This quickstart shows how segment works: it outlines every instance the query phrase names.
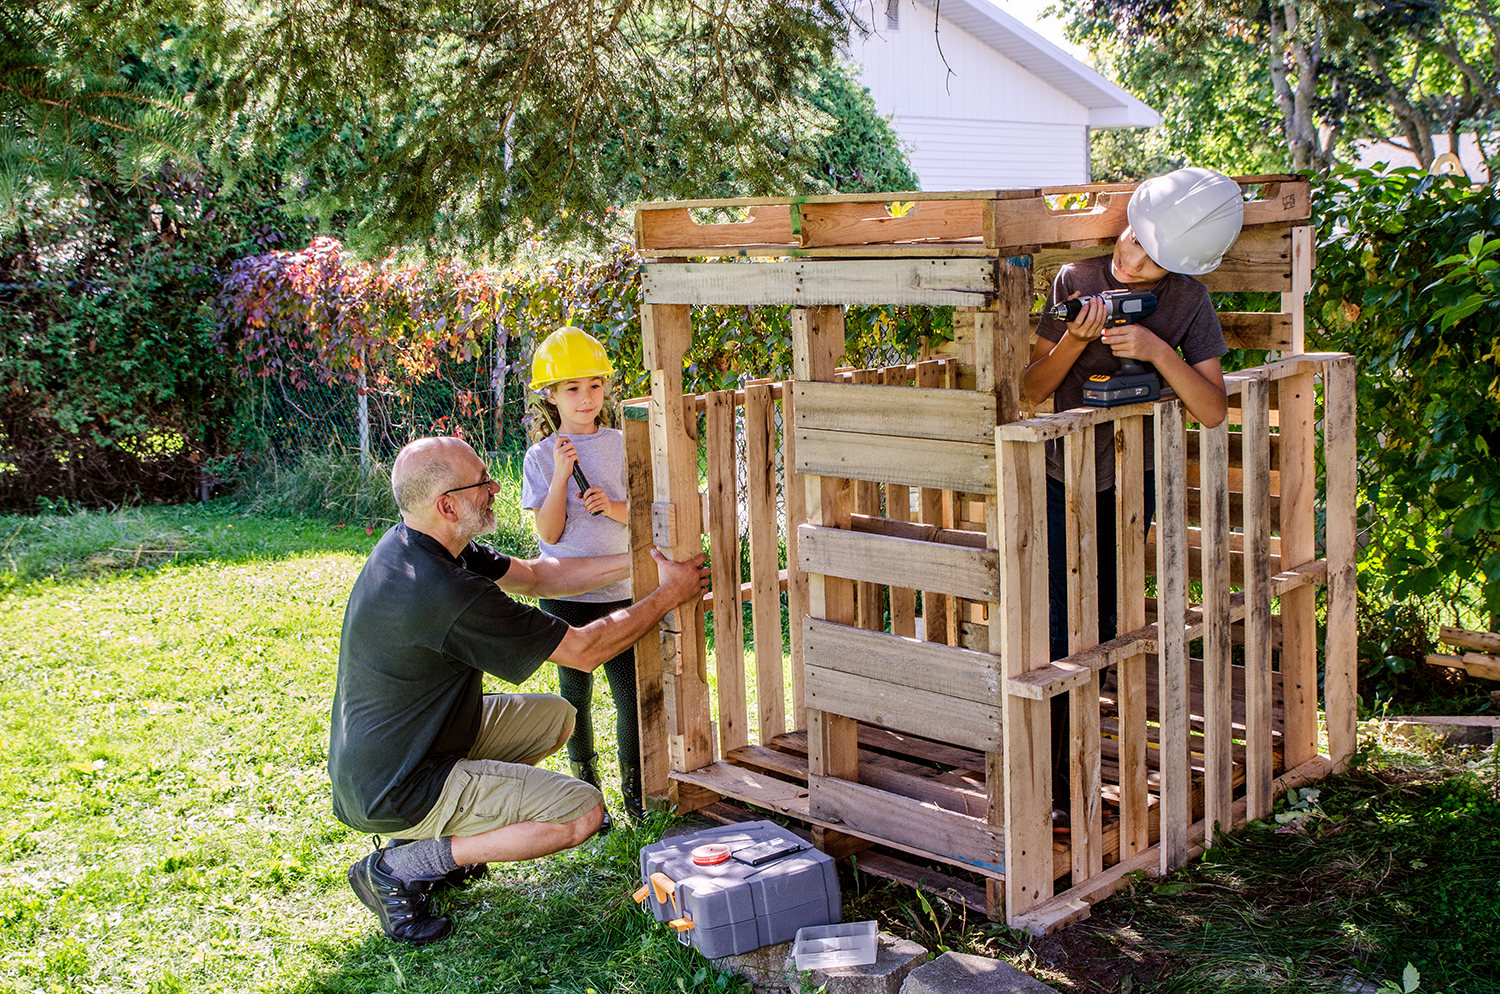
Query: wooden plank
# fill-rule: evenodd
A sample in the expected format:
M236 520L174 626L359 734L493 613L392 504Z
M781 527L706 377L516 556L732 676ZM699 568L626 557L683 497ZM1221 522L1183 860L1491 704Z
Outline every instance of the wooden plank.
M1127 225L1126 210L1131 194L1122 192L1097 194L1091 206L1083 209L1052 210L1044 198L997 200L986 205L983 231L986 245L996 249L1013 249L1086 240L1115 240Z
M790 205L769 204L747 208L747 220L740 222L702 224L694 223L688 207L637 211L635 218L635 243L638 249L677 249L713 246L733 246L769 243L783 243L789 246L797 243L792 230Z
M1316 483L1314 432L1314 378L1310 372L1280 382L1278 398L1281 416L1282 456L1281 462L1282 488L1281 552L1284 565L1297 565L1315 559L1316 524L1315 519ZM1315 589L1300 588L1281 596L1282 642L1279 665L1283 674L1287 727L1285 747L1288 765L1297 766L1317 755L1317 682Z
M993 445L996 405L994 394L916 387L800 382L792 383L797 415L795 427L915 439L927 439Z
M978 443L916 439L799 427L795 430L797 470L804 473L946 490L986 493L994 492L995 463L992 445Z
M916 590L910 587L890 586L889 591L891 630L893 634L915 639L916 627ZM911 488L898 484L887 484L885 493L886 517L896 521L909 522L911 517ZM908 377L905 371L905 366L885 369L884 375L887 385L904 384ZM907 390L915 389L910 387L902 387Z
M1178 401L1155 404L1156 436L1155 450L1158 532L1157 552L1158 610L1158 720L1160 724L1161 758L1161 872L1170 872L1185 861L1191 815L1192 783L1189 765L1188 653L1185 636L1187 599L1187 550L1184 525L1183 486L1185 456L1184 409Z
M856 584L857 623L860 627L873 630L882 630L884 626L884 589L882 584L866 580ZM874 516L881 514L880 483L860 480L853 485L853 513ZM879 375L875 369L859 369L852 373L853 384L868 386L873 386ZM836 386L832 389L850 389L851 387ZM805 405L797 408L805 414Z
M814 796L824 795L845 814L841 827L854 834L890 842L905 848L915 849L986 872L1007 874L1005 847L998 827L989 825L984 820L942 810L905 797L853 782L827 777L811 776L808 787Z
M979 550L993 548L984 532L948 528L916 522L854 514L851 518L851 527L853 531L887 536L915 541L937 543Z
M1233 794L1232 745L1232 709L1230 605L1231 568L1227 490L1229 435L1226 422L1213 429L1201 428L1201 472L1203 499L1201 561L1202 584L1204 715L1204 820L1209 829L1203 844L1211 847L1215 828L1226 833L1232 829L1230 808Z
M890 215L887 202L804 204L800 206L801 219L800 244L804 248L839 245L887 244L923 240L947 241L982 237L986 200L911 200L912 207L900 217Z
M701 549L701 502L698 489L698 447L690 431L682 393L683 357L692 341L689 307L678 305L648 305L642 308L643 360L651 379L650 433L653 453L653 501L674 506L678 530L673 546L665 553L676 562L696 557ZM674 770L692 770L714 761L702 605L696 598L670 612L662 621L662 668L672 674L672 702L675 713L669 747Z
M707 395L706 422L706 459L709 512L708 527L710 543L720 756L749 742L743 623L739 594L741 567L738 520L734 398L729 391L717 391Z
M1500 653L1500 633L1472 631L1449 626L1439 626L1439 641L1447 645L1465 649L1470 649L1482 653Z
M999 658L991 654L931 643L809 618L804 623L804 648L821 668L908 687L924 689L945 697L992 705L997 701L1000 690L1001 669ZM926 728L929 732L947 733L940 721Z
M959 746L980 750L995 750L999 744L1000 709L992 703L982 704L891 681L859 676L821 667L809 646L805 662L808 707L827 714L840 715L879 727L917 734L941 728L944 738Z
M665 802L670 764L667 743L668 720L662 667L661 634L654 626L634 647L636 674L636 702L641 754L640 759L643 796L660 804ZM659 582L656 564L650 553L654 547L651 519L653 488L650 430L648 421L626 419L623 424L627 465L627 518L631 555L632 589L637 601Z
M760 742L765 742L786 731L785 686L783 666L776 496L776 433L771 385L763 384L746 388L744 413L746 448L748 535L753 636L756 674L757 728Z
M872 726L860 725L858 732L858 745L861 750L891 753L917 761L951 767L957 770L984 770L984 754L912 734L900 733ZM774 740L775 748L807 751L806 733L789 733Z
M803 525L799 528L798 545L799 568L807 573L885 584L905 581L921 587L971 599L990 600L998 595L999 553L842 530Z
M995 263L992 259L949 259L813 260L771 263L651 263L642 268L642 298L644 302L698 305L787 305L798 306L876 304L920 306L978 306L994 295Z
M1270 815L1272 799L1271 684L1271 602L1269 557L1270 505L1267 483L1269 472L1269 382L1263 378L1247 382L1242 393L1243 463L1251 470L1245 476L1242 528L1245 538L1243 593L1245 612L1246 710L1246 786L1247 818L1258 821Z
M1500 657L1476 653L1466 653L1459 656L1435 654L1426 656L1426 663L1434 665L1463 670L1471 676L1489 680L1500 680Z
M1099 628L1097 507L1094 427L1090 426L1064 440L1065 488L1065 541L1067 577L1068 652L1075 653L1099 644ZM1069 694L1069 766L1072 875L1079 882L1103 869L1099 712L1099 671L1087 667L1087 678Z
M1332 362L1324 372L1324 431L1326 559L1328 566L1328 604L1325 620L1325 656L1324 695L1329 758L1336 773L1344 771L1357 746L1357 602L1356 547L1357 471L1356 368L1353 356Z
M1115 423L1115 450L1117 546L1117 614L1122 635L1145 627L1145 593L1144 446L1143 419L1138 416L1126 416ZM1120 690L1121 738L1120 782L1121 802L1120 860L1124 861L1147 851L1150 845L1150 820L1146 774L1146 661L1144 653L1134 653L1119 661L1117 676Z
M1292 344L1292 315L1272 312L1221 312L1217 314L1227 346L1232 349L1261 349L1282 351L1290 348Z
M1242 432L1228 432L1227 442L1228 452L1228 467L1243 469L1242 455L1243 445ZM1187 430L1187 457L1190 464L1200 459L1200 430L1195 428ZM1272 434L1269 438L1271 449L1271 466L1276 467L1279 463L1279 438Z
M999 636L1006 677L1017 677L1048 666L1047 542L1045 519L1045 468L1043 448L1039 443L997 441L1001 474L998 506L1008 553L1002 558ZM1049 706L1045 703L1007 693L1003 697L1003 768L1006 854L1006 918L1011 918L1052 895L1051 852L1051 759Z
M1212 291L1290 291L1292 287L1292 228L1269 228L1243 232L1238 240L1226 253L1220 267L1213 272L1197 277ZM1077 248L1041 248L1032 252L1033 266L1040 279L1050 280L1063 265L1081 259L1110 254L1108 245Z
M808 789L801 784L792 783L720 761L693 771L674 771L671 776L674 782L693 785L723 797L732 797L777 813L806 821L811 819Z

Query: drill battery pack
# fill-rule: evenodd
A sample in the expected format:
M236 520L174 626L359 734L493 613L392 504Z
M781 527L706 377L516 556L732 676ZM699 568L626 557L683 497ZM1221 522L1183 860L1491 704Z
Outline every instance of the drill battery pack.
M1160 383L1154 371L1143 368L1133 363L1128 363L1113 375L1098 374L1090 376L1084 387L1082 401L1085 406L1100 407L1111 407L1159 399L1161 392Z

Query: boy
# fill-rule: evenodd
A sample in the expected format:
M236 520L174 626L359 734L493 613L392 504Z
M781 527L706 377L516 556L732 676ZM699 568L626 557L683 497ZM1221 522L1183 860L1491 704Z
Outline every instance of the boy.
M1055 411L1079 407L1090 375L1116 373L1125 357L1151 364L1186 406L1191 417L1209 429L1225 420L1227 405L1219 357L1228 351L1206 287L1193 277L1213 271L1238 237L1243 222L1243 199L1238 184L1225 175L1203 168L1187 168L1141 183L1127 205L1128 224L1116 242L1113 254L1065 265L1054 280L1046 310L1061 301L1082 296L1090 299L1072 323L1044 315L1022 388L1036 404L1055 395ZM1115 546L1114 441L1109 430L1097 430L1096 460L1099 638L1102 643L1117 635ZM1061 443L1049 443L1047 455L1050 651L1053 659L1070 655L1067 640L1064 469ZM1097 293L1120 289L1154 292L1159 300L1155 312L1136 323L1105 329L1105 306ZM1148 418L1145 453L1145 526L1148 530L1154 513L1154 441ZM1057 748L1057 730L1065 727L1066 697L1054 698L1054 763L1066 777L1067 750ZM1059 808L1067 796L1066 787L1056 797ZM1065 821L1065 814L1054 812L1054 822Z

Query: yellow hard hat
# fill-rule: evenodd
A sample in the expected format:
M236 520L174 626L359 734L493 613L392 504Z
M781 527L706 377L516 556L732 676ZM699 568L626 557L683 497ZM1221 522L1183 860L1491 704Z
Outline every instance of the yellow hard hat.
M533 358L530 388L534 390L565 380L611 376L614 370L601 343L586 332L576 327L564 326L551 333L537 348Z

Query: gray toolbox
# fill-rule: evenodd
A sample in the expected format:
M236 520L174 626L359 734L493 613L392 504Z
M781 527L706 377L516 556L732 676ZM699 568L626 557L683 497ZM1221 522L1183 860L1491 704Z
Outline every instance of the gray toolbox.
M835 860L771 821L759 821L707 829L648 845L639 852L642 886L635 896L656 919L677 928L680 941L712 959L739 954L793 939L799 927L839 923L841 898Z

